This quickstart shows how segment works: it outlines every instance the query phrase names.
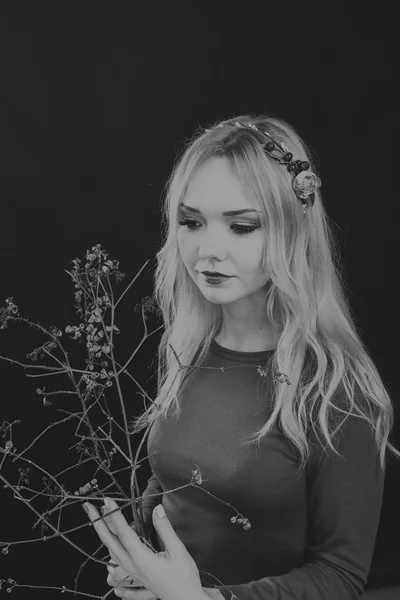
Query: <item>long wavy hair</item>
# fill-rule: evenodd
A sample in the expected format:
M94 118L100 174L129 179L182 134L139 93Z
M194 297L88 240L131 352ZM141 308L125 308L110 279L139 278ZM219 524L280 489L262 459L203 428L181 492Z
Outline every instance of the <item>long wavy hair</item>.
M300 460L299 471L304 468L310 455L308 434L311 425L315 433L317 427L330 449L340 456L332 443L331 417L340 414L344 417L337 430L351 414L366 420L374 435L384 473L386 448L399 458L400 453L388 440L394 421L393 408L389 394L372 359L360 338L347 300L337 244L318 189L315 193L315 203L304 215L302 204L292 189L292 176L285 167L266 155L261 144L269 140L254 130L234 126L235 121L245 124L254 123L260 131L267 131L279 142L284 143L296 159L309 162L311 170L317 174L317 165L312 152L292 125L274 116L241 115L198 130L187 142L169 177L162 206L163 242L157 256L152 300L159 308L165 327L158 349L157 395L149 407L130 424L132 434L140 431L160 416L165 420L172 408L177 419L181 413L179 397L207 356L211 342L220 330L222 319L221 305L208 302L191 278L180 256L177 242L178 232L178 207L197 168L212 157L227 157L238 179L252 189L257 200L265 233L262 266L269 279L265 289L265 309L269 319L281 331L276 350L269 362L274 374L287 374L291 385L275 381L272 393L272 411L266 422L240 445L258 444L278 423L282 432L298 449Z

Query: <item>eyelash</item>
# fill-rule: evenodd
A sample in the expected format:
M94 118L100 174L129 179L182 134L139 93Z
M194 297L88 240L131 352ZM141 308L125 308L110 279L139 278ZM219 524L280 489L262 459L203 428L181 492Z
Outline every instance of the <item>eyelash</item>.
M231 227L234 232L238 235L243 235L251 233L255 230L259 228L259 225L253 226L246 226L237 224L233 224ZM187 219L185 220L178 221L178 224L182 226L187 226L190 232L191 231L195 230L190 227L190 224L200 224L196 221Z

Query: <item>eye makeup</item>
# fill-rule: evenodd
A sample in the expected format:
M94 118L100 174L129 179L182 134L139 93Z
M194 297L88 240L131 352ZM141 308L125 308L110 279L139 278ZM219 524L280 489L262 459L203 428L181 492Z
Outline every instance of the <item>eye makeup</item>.
M254 209L241 209L237 210L221 212L222 216L226 216L228 217L251 213L261 214L261 212ZM201 215L201 210L197 209L184 204L181 202L179 205L178 209L185 212L190 213Z
M230 218L237 216L236 212L241 214L248 213L249 215L248 217L247 214L244 214L243 218L247 220L247 218L252 226L261 226L260 220L256 216L261 213L254 211L245 209L241 211L227 211L221 215ZM187 211L183 205L178 208L178 218L186 218L191 211ZM196 214L199 214L200 218L203 218L200 212L196 210ZM249 216L252 215L253 218Z
M235 223L230 226L231 230L238 235L243 235L251 233L260 227L260 225L244 225ZM184 219L178 221L178 225L187 227L189 231L195 231L195 225L201 225L196 220L190 219Z

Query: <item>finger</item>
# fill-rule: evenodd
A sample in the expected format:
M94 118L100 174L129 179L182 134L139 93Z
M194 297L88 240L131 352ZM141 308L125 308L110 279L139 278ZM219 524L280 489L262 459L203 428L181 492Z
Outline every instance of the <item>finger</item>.
M139 549L139 544L142 548L142 543L137 535L129 525L126 520L121 511L118 510L107 517L110 521L115 533L121 541L124 547L130 550L134 551L135 548ZM117 504L112 498L107 498L104 500L107 512L119 509Z
M109 517L105 517L104 519L111 532L117 535L117 533ZM116 558L114 554L110 550L110 558L113 564L109 565L114 568L118 566L119 566ZM102 514L103 514L107 511L106 510L104 506L102 506L101 509Z
M117 560L115 556L112 551L109 551L110 557L110 563L109 561L107 566L109 566L113 568L115 568L119 567L118 561Z
M102 515L107 515L103 517L105 518L104 519L111 531L115 534L117 533L110 517L112 515L109 515L110 510L111 509L107 510L104 505L101 507L101 511ZM136 533L137 533L135 524L134 522L129 525L132 530Z
M118 597L123 598L126 600L159 600L159 597L154 594L151 590L143 589L145 590L130 590L126 588L116 588L113 593Z
M112 576L112 574L109 574L106 581L109 586L115 588L116 586L121 587L144 589L145 587L137 580L129 576L125 580L124 578L120 579L119 578L115 579Z
M111 585L115 585L121 582L124 585L130 584L131 585L138 585L138 586L142 585L140 581L131 575L126 571L118 567L114 568L107 566L108 574L107 582ZM109 579L112 583L109 583Z
M112 533L116 535L117 535L117 533L112 522L111 516L110 515L106 516L103 515L105 515L109 512L104 505L102 506L101 507L101 512L104 517L104 520L107 525Z
M120 565L129 564L129 555L120 540L118 536L112 533L94 506L87 502L86 501L87 513L98 535L104 544L117 560L117 564Z
M109 550L110 559L107 564L107 567L115 568L119 567L116 556Z
M107 563L107 569L111 569L118 568L119 566L111 555L110 554L110 559Z
M117 532L112 522L112 519L108 516L104 516L104 520L106 523L111 532L115 535L117 535ZM118 565L118 562L112 552L110 550L110 557L113 562L116 565L110 565L112 566ZM101 511L102 515L106 515L108 511L107 510L104 505L101 507ZM130 526L135 532L136 534L136 530L134 525L130 525Z
M123 583L124 585L127 584L131 581L138 583L138 581L127 572L121 569L116 569L108 568L108 575L107 579L115 583L113 584Z
M113 568L117 568L119 567L118 563L115 559L111 557L110 561L107 564L107 569L108 567Z
M115 567L109 564L107 564L107 569L110 574L116 579L121 579L129 574L128 571L127 571L120 567L119 566Z

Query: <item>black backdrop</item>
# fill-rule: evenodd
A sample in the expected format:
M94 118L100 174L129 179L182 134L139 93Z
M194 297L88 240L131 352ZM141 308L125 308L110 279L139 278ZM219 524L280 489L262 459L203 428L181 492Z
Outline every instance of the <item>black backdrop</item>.
M298 3L214 2L30 2L3 3L0 9L1 120L0 303L12 295L22 315L44 326L78 324L73 307L74 288L65 270L98 242L128 276L116 289L121 291L149 258L152 262L121 303L116 322L123 332L117 340L120 360L142 339L142 318L132 308L152 291L153 259L160 245L160 197L178 151L198 126L240 114L272 113L291 122L318 155L325 205L334 224L342 253L351 306L362 338L369 349L394 402L396 420L391 440L400 447L398 410L397 345L394 326L397 321L398 291L396 202L398 198L396 135L399 130L397 84L398 74L395 15L382 4L370 11L365 4ZM12 577L20 584L70 586L80 560L75 550L59 540L11 547L8 556L0 555L0 578ZM44 379L29 379L22 368L0 359L0 422L21 419L23 424L14 427L14 442L19 451L57 416L57 401L45 409L35 391ZM397 565L400 559L398 462L390 458L387 471L381 521L368 587L400 584ZM5 489L0 490L1 540L37 538L38 529L31 529L36 517ZM0 332L0 354L26 362L25 354L45 340L31 328L18 324ZM150 395L155 392L156 348L161 334L154 334L140 350L131 370ZM66 448L71 444L71 430L63 434L60 429L31 457L54 471L68 464ZM82 586L85 591L105 593L106 570L95 566ZM15 589L12 597L58 597L58 591ZM87 518L77 507L65 521L71 527ZM141 400L130 385L133 410L140 410ZM144 484L150 471L144 464L139 477ZM149 331L160 325L150 316Z

